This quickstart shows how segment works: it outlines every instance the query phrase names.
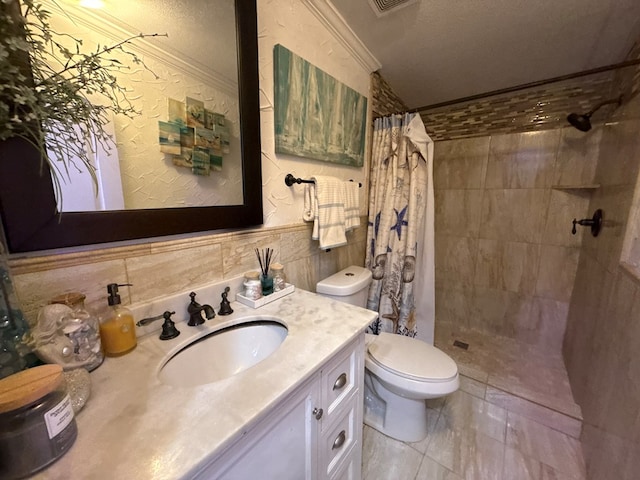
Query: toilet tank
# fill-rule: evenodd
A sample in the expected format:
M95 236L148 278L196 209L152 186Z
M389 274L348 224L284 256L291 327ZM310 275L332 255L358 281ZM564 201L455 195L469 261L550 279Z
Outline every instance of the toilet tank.
M354 266L350 266L317 283L316 288L317 293L336 300L365 308L368 294L368 287L371 282L372 276L371 271L363 267Z

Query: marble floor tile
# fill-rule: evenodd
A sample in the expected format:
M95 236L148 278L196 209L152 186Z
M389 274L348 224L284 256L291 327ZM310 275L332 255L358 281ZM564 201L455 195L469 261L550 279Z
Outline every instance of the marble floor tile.
M507 364L500 370L490 373L487 384L544 406L574 418L582 419L581 408L574 402L565 367L555 369L541 366L536 368L529 364Z
M489 374L484 370L475 366L469 361L460 361L456 359L456 363L458 363L459 373L470 378L480 382L486 383L488 379ZM446 352L453 356L450 352Z
M582 418L580 407L574 402L565 366L561 356L512 339L460 328L456 329L449 326L437 326L435 345L454 359L458 365L460 374L475 380L578 419ZM452 345L456 339L469 344L469 348L465 350Z
M584 478L585 470L581 444L578 440L548 427L509 411L507 422L507 431L506 442L507 446L517 450L523 456L531 457L536 460L547 465L571 478Z
M563 473L533 458L522 454L519 450L507 446L505 449L503 472L502 476L504 480L516 479L519 480L582 480L587 477L581 476L575 476Z
M577 439L580 433L581 421L580 409L573 401L562 359L559 355L510 339L457 328L449 325L436 327L436 345L451 356L457 362L461 376L461 389L446 397L427 401L428 409L429 435L424 441L409 444L393 440L365 426L363 461L363 478L386 480L493 480L584 480L586 476L581 444ZM452 346L455 338L470 344L468 351ZM562 414L563 409L571 414Z
M494 439L504 443L505 437L507 414L506 410L460 390L448 396L441 413L446 417L446 423L448 427L456 430L469 429L475 430Z
M486 383L481 382L474 379L461 374L459 375L460 385L460 390L479 398L485 398L487 387Z
M540 405L498 389L487 385L486 390L485 398L488 402L552 428L560 431L574 438L580 438L582 427L581 421Z
M446 400L446 397L438 397L440 398L428 399L426 400L427 406L430 409L440 412L440 411L444 405Z
M421 453L402 442L392 439L365 425L363 439L363 460L362 479L367 480L414 479L419 469L423 457Z
M460 476L449 470L428 457L424 457L423 461L416 477L416 480L463 480L463 477Z
M445 415L441 415L426 453L428 457L467 480L500 480L503 466L504 444L471 428L454 429L449 423Z
M438 327L436 330L435 341L435 346L450 356L456 361L460 374L478 381L486 383L489 374L487 368L491 363L491 359L487 357L489 350L482 345L474 334L467 332L461 333ZM474 346L466 350L452 345L456 339Z

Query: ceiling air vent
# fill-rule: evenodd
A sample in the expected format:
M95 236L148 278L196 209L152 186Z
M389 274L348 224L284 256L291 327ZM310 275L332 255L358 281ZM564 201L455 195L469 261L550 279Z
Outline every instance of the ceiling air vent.
M377 16L380 17L396 11L406 6L416 3L419 0L368 0L371 7Z

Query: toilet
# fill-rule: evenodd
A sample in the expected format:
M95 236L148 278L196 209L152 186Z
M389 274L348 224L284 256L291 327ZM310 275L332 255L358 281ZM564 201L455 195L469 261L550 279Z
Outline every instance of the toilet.
M427 408L425 400L444 396L454 392L460 387L457 364L447 355L435 347L418 339L383 332L379 335L366 334L364 412L364 423L390 437L407 442L418 442L427 436ZM351 266L319 282L316 286L316 293L340 301L359 306L365 307L372 276L370 271L362 267Z

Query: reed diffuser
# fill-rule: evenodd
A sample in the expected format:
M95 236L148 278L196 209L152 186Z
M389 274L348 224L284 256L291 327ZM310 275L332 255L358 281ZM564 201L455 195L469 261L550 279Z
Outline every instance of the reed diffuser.
M274 282L273 278L270 274L269 270L274 251L270 248L267 248L260 251L256 247L255 252L258 259L261 271L260 279L262 290L262 295L265 296L272 294L274 291Z

